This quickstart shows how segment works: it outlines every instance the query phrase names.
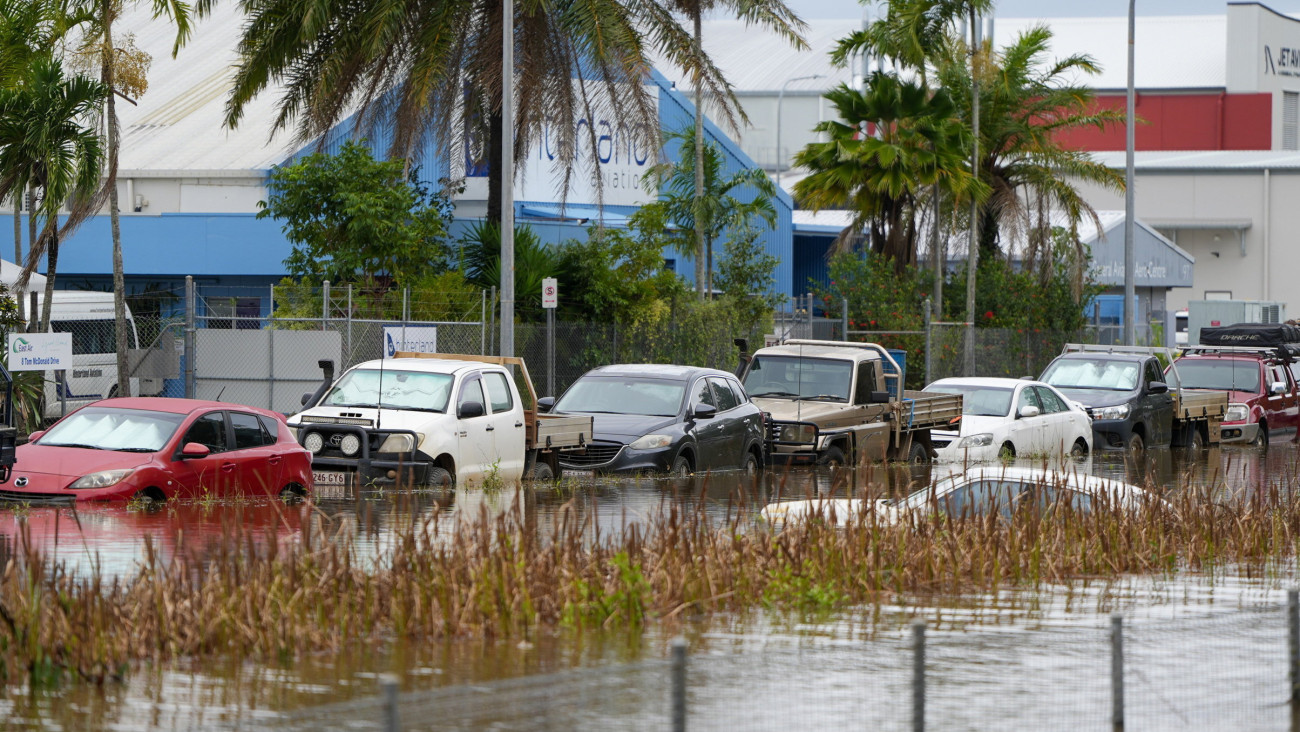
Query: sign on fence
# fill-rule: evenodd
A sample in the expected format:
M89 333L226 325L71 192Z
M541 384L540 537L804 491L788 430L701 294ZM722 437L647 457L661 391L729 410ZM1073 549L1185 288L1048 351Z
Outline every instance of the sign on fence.
M72 333L11 333L8 337L8 362L10 371L33 370L56 370L72 368Z
M558 286L556 278L544 278L542 281L542 307L546 309L553 309L557 307L558 299Z
M391 358L399 351L426 353L437 353L437 326L392 326L384 325L383 329L384 357Z

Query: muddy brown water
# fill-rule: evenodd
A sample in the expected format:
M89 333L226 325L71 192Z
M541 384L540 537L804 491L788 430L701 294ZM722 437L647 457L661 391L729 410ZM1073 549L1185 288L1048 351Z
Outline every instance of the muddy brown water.
M745 618L713 617L689 625L691 729L905 728L909 720L910 621L927 620L932 691L926 706L939 728L1033 728L1106 726L1109 714L1107 636L1109 614L1120 610L1130 619L1137 662L1133 679L1132 728L1285 729L1285 624L1279 609L1296 574L1290 565L1262 577L1228 572L1216 576L1132 577L1075 586L962 597L910 598L910 605L855 608L813 618L758 613ZM406 691L432 690L445 713L431 716L417 703L404 718L404 729L665 729L665 639L653 624L646 632L556 630L525 642L455 641L366 649L273 662L223 659L139 667L124 683L35 690L13 685L0 696L0 717L10 729L251 729L284 726L297 715L327 705L342 705L325 727L378 728L377 674L395 673ZM148 538L162 554L220 544L234 513L245 527L284 542L296 541L306 527L349 538L362 555L382 552L397 527L437 512L442 519L508 510L516 492L370 493L315 505L188 503L145 512L117 506L0 509L0 562L20 551L24 540L77 570L130 575ZM818 495L897 496L959 466L930 467L771 471L758 483L725 473L679 480L584 478L522 492L525 509L543 528L566 507L611 532L676 504L716 516L751 515L772 499ZM1277 437L1267 450L1223 446L1194 456L1178 450L1153 451L1138 461L1107 453L1071 465L1071 469L1169 490L1196 490L1224 502L1270 487L1292 488L1300 482L1300 456L1294 444ZM605 688L627 675L622 688Z

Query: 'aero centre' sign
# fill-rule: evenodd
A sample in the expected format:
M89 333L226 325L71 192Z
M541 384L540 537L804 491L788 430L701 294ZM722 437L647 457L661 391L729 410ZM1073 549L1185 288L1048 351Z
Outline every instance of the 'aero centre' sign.
M68 333L11 333L8 337L8 367L10 371L35 370L57 370L72 368L72 335Z

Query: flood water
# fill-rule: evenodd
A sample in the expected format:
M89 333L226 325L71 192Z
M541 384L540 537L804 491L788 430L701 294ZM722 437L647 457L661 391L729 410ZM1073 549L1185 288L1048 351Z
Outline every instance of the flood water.
M1286 565L1262 577L1229 571L1213 576L1142 577L960 597L910 597L908 606L869 606L814 618L755 613L742 618L712 617L688 625L690 729L910 729L911 621L923 618L927 627L927 717L936 729L1104 728L1109 726L1109 622L1114 611L1127 618L1128 729L1288 729L1285 591L1296 585L1294 566ZM401 680L404 729L667 729L667 640L653 623L645 634L558 630L523 643L461 640L306 657L282 663L253 663L231 659L140 667L124 683L33 691L15 685L0 696L0 717L10 729L134 729L379 728L377 676L393 672ZM148 543L164 556L219 545L233 519L268 541L297 542L308 527L319 536L348 538L361 556L381 554L397 528L436 515L441 522L507 510L518 495L541 530L567 510L612 533L676 504L717 517L752 516L770 499L815 495L895 496L957 467L772 471L756 484L725 474L677 480L590 478L516 491L361 495L314 505L191 503L142 512L122 506L0 509L0 562L29 545L66 563L71 571L130 576ZM1136 463L1108 453L1069 465L1070 469L1171 490L1197 490L1218 501L1300 482L1300 459L1293 444L1277 437L1268 450L1228 446L1193 455L1163 449Z

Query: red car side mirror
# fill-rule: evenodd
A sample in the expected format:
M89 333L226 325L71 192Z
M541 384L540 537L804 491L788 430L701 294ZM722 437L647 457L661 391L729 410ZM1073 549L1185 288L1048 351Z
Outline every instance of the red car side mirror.
M208 447L202 444L194 442L184 444L181 453L181 459L188 459L207 457L211 452Z

